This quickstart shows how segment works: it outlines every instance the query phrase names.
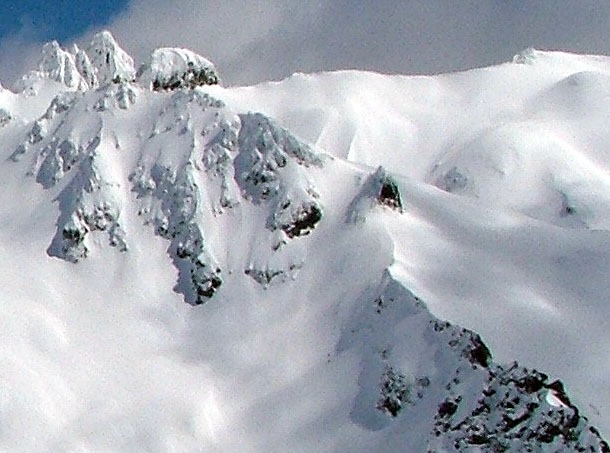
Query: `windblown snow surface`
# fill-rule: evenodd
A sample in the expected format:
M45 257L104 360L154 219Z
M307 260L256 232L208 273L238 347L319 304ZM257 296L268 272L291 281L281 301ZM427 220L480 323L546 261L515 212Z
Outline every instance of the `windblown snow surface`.
M14 90L0 89L0 252L4 265L0 277L0 449L16 451L553 451L609 451L603 436L610 432L610 141L610 58L526 50L506 65L435 77L402 77L352 71L304 75L251 87L221 87L212 63L184 49L157 49L139 71L106 31L85 50L46 45L39 67L19 81Z

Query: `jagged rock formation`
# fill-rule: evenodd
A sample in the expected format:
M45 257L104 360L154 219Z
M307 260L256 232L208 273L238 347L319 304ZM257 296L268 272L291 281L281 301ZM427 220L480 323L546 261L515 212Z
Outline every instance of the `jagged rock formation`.
M69 90L84 90L96 88L101 85L112 83L135 81L135 72L133 59L118 45L111 34L105 30L94 36L91 43L85 51L80 49L75 45L69 50L62 49L55 40L44 45L37 69L28 73L18 81L15 87L16 91L34 94L39 90L38 86L42 80L51 80L66 86Z
M30 172L43 187L50 188L56 185L68 175L69 183L65 185L57 198L60 209L57 232L49 248L49 254L74 262L88 256L91 246L88 239L89 233L95 231L107 231L110 245L126 250L125 234L119 220L121 208L119 191L120 185L107 171L108 165L105 161L110 157L103 149L108 145L104 139L104 117L94 112L84 115L89 109L89 102L99 98L99 93L92 92L82 95L72 92L64 92L55 98L43 116L35 122L23 142L12 154L11 159L18 162L28 151L34 155ZM78 121L79 129L73 126Z
M535 370L529 370L514 363L508 366L493 365L489 367L487 381L477 404L470 412L461 410L460 404L464 398L460 396L453 396L439 405L439 411L436 417L434 435L442 439L443 447L463 451L475 448L490 452L503 451L520 451L531 452L540 450L558 452L566 451L583 452L609 452L610 448L594 427L588 426L587 420L570 401L565 392L563 384L559 381L550 382L546 375Z
M322 161L309 147L267 118L259 114L236 115L221 102L202 92L188 89L159 95L156 118L147 137L121 136L109 126L116 111L124 110L128 116L142 88L125 80L131 78L128 61L108 34L103 33L95 37L92 48L100 50L93 62L96 80L117 82L103 84L97 90L61 92L51 103L45 114L34 123L11 157L16 162L28 153L34 155L30 172L43 187L52 188L65 178L69 180L58 197L60 212L57 232L49 249L49 254L75 262L87 257L91 249L90 233L103 230L109 234L109 243L123 251L127 250L127 237L120 221L122 206L127 203L119 188L128 183L141 201L139 212L145 222L152 224L156 233L170 241L168 252L179 271L177 290L191 303L199 304L212 297L222 284L222 269L206 237L204 220L207 214L219 215L238 206L244 198L268 211L266 225L269 231L281 231L283 237L274 237L269 254L279 253L280 246L290 239L307 234L314 229L322 216L316 193L305 174L307 167L322 167ZM120 143L134 140L138 143L137 164L129 176L129 182L115 180L105 171L112 166L103 163ZM270 284L271 278L255 267L269 263L244 263L244 267L262 285ZM275 270L276 275L292 275L303 265L298 259ZM53 48L72 63L74 57L53 44Z
M235 162L237 182L245 197L257 204L269 203L273 206L267 220L267 228L273 231L281 228L289 239L308 234L322 218L322 210L316 200L318 197L314 188L308 180L303 169L311 166L322 167L322 159L313 152L309 146L301 142L290 133L262 114L240 115L242 126L239 137L239 145L242 150Z
M36 82L41 79L49 79L64 85L69 88L74 89L86 89L87 87L85 80L81 75L77 67L75 56L69 52L62 49L56 41L52 41L43 46L41 57L38 64L38 69L30 72L20 79L17 83L15 87L17 91L29 91L34 95L35 86Z

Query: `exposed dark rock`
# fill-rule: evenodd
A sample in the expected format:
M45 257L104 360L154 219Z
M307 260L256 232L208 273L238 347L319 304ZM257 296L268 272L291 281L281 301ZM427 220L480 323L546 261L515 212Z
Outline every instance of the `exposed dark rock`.
M377 201L381 204L389 207L393 209L402 210L403 206L402 201L398 187L394 181L387 176L385 176L381 182L381 187L379 193L377 197Z
M195 68L192 62L189 62L189 68L185 71L179 74L173 74L167 79L163 80L155 79L152 86L153 90L157 91L166 90L174 90L182 88L194 88L198 86L215 85L219 83L219 79L215 71L210 68Z
M411 386L404 375L396 372L393 368L388 366L383 375L381 381L381 393L379 401L377 403L377 408L382 411L389 413L393 417L398 416L404 405L410 402Z
M291 238L307 235L314 229L316 225L322 218L322 211L317 205L312 204L299 212L293 222L285 225L281 227L288 237Z
M452 416L457 410L458 408L458 404L459 403L448 400L443 401L439 406L438 413L438 417L443 418Z
M220 79L214 65L206 59L190 50L178 48L160 48L153 51L148 61L142 65L136 76L139 82L156 91L169 91L208 85L214 85L220 83Z
M266 269L262 270L254 269L247 269L243 272L247 275L251 277L257 282L265 287L269 285L275 278L283 276L284 272L283 270L274 270Z
M348 208L346 216L346 221L350 223L364 222L368 213L374 205L379 205L384 206L401 213L404 211L404 205L397 182L393 177L388 174L384 168L379 166L376 171L368 176L357 196L353 199Z
M222 280L220 277L221 270L217 267L213 272L209 272L206 268L206 265L199 262L195 262L195 266L191 268L191 279L192 283L195 288L197 295L195 302L196 306L202 304L212 297L222 284Z
M264 267L260 269L252 266L244 270L244 273L249 276L265 288L266 288L275 283L282 283L295 278L302 266L302 262L297 264L290 264L284 269Z
M450 417L450 423L442 421L448 417L438 417L436 430L449 436L459 451L469 450L470 446L490 445L482 451L496 452L498 448L516 448L520 451L540 451L543 445L549 445L549 451L581 451L602 452L608 447L606 442L597 434L587 429L588 421L580 415L578 409L571 405L555 406L546 402L549 391L556 397L558 389L563 390L563 385L557 382L549 383L547 376L534 370L528 370L515 364L507 368L490 364L490 374L491 380L476 408L468 414L464 414L458 419ZM490 423L500 415L500 423ZM477 432L474 436L468 432ZM587 431L594 435L589 437Z
M72 227L66 225L62 231L62 235L65 240L75 244L79 244L83 242L84 239L87 232L86 230Z
M522 379L516 382L516 385L521 388L528 393L534 393L538 391L543 388L545 382L548 378L545 374L534 371L530 374L529 374Z
M469 357L472 363L478 364L483 367L488 367L489 363L491 359L491 353L490 351L478 335L474 334L471 340L471 346L469 349Z

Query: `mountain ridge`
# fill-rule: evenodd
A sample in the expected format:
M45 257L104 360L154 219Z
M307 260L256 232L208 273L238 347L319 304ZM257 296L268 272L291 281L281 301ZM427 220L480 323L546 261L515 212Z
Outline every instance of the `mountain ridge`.
M11 176L30 174L21 187L39 183L36 195L43 206L51 200L58 206L39 214L57 219L55 234L38 257L49 254L42 267L63 269L83 280L78 285L99 285L76 268L82 265L100 279L98 266L116 268L112 281L148 311L176 310L191 318L173 341L205 362L205 380L218 396L207 398L204 410L176 399L191 421L183 426L170 403L167 417L141 426L138 415L149 414L166 390L136 393L141 410L123 422L101 421L120 433L104 440L85 431L71 438L51 433L31 437L30 448L55 444L70 447L127 449L141 438L153 451L169 443L193 450L203 445L223 451L242 444L248 450L291 446L305 450L324 438L322 449L369 451L386 444L413 451L481 448L485 451L532 448L608 451L608 445L568 399L562 385L539 373L512 365L504 367L492 363L490 353L477 334L440 320L391 272L397 244L387 226L412 214L412 180L384 169L351 163L307 144L263 114L245 112L216 98L217 86L192 87L190 75L185 85L172 83L157 91L153 83L138 86L132 65L105 33L99 38L121 57L96 60L100 86L77 84L58 72L40 70L22 92L27 101L55 88L58 92L48 108L35 121L9 126L6 142L14 144L6 158ZM141 302L118 272L132 259L139 264L125 273L135 280L140 272L156 280L159 266L168 281L168 262L175 266L176 285L145 290L147 278L134 285L154 298ZM239 409L270 423L276 415L285 417L262 439L257 426L240 418ZM305 435L307 423L320 424L326 410L339 415L336 422ZM167 252L162 265L153 265L146 257L146 249ZM198 308L173 307L172 289ZM250 401L243 409L227 384L215 374L239 386L236 395ZM250 367L269 378L249 384ZM289 401L302 408L292 416L280 408ZM57 350L67 350L74 340L66 333ZM292 386L310 376L307 394ZM78 328L74 319L64 318L66 332ZM84 373L79 378L93 384L100 375ZM47 425L58 422L48 412L40 415ZM72 61L51 45L58 61ZM121 342L130 332L119 328L114 331ZM501 388L513 397L494 399ZM126 391L116 382L109 395ZM215 355L233 357L224 366ZM134 323L128 307L123 323ZM152 318L143 338L154 333ZM202 340L191 344L184 331ZM129 356L139 364L136 347ZM158 308L169 297L171 308ZM121 424L134 431L121 435ZM232 439L234 432L243 432L243 439ZM498 414L490 408L496 404L504 409ZM328 400L314 397L322 389ZM109 255L104 242L116 247ZM115 363L111 353L102 362ZM159 366L153 350L152 368ZM171 313L160 317L170 324ZM283 384L290 390L282 398ZM58 374L69 383L71 376ZM272 345L280 341L285 350Z

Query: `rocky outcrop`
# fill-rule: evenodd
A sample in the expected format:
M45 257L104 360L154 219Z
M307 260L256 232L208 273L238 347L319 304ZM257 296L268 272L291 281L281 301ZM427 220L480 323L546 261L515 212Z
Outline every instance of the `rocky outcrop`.
M267 218L267 228L272 231L281 230L290 239L308 234L322 218L322 209L317 200L318 196L313 186L307 178L305 169L312 167L321 168L323 164L321 158L313 152L309 146L299 140L286 130L264 115L254 114L239 115L242 125L239 135L239 154L235 160L235 170L236 180L245 198L256 204L269 204L272 210Z
M121 204L116 193L120 186L101 170L103 166L99 161L103 159L97 151L92 151L88 156L80 161L78 171L66 188L61 192L58 198L60 213L57 232L48 250L49 255L59 257L75 263L89 255L90 247L88 240L88 234L97 231L107 232L109 245L116 247L123 252L127 250L126 236L120 222Z
M235 150L239 119L225 108L223 104L203 93L179 91L166 98L150 135L143 144L137 168L129 177L140 202L139 213L147 223L153 224L155 233L171 241L168 251L179 272L179 281L175 289L183 294L188 303L200 304L211 298L222 285L222 269L206 239L205 219L207 215L217 215L237 204L237 191L232 180L232 168L231 163Z
M366 179L362 184L359 192L349 205L346 215L346 221L349 223L355 223L364 222L370 210L375 206L383 206L391 209L399 213L405 212L402 197L398 184L394 179L384 168L380 166L371 174Z
M560 381L550 381L546 375L535 370L530 370L515 363L507 366L491 365L488 369L486 382L474 406L465 411L460 410L463 396L451 397L440 404L435 420L434 436L442 439L443 448L453 448L457 451L467 451L477 448L485 452L509 451L592 452L609 452L610 448L594 427L590 426L587 420L570 401Z
M75 263L89 255L91 246L89 239L90 233L98 231L108 234L108 243L122 251L127 251L126 237L120 219L122 202L120 192L120 184L107 170L110 166L107 161L110 157L104 148L108 146L104 139L103 117L93 113L83 114L93 100L112 95L104 92L92 94L88 96L72 92L65 92L54 98L44 115L35 122L22 143L11 155L11 160L20 161L27 152L33 156L29 173L45 188L51 188L67 180L56 199L60 210L56 233L48 249L49 254ZM80 128L73 127L78 121Z
M193 88L199 86L219 84L220 80L216 69L211 62L199 55L187 49L173 48L162 48L154 50L149 60L138 70L138 81L150 89L158 91L163 90L173 90L185 88Z

